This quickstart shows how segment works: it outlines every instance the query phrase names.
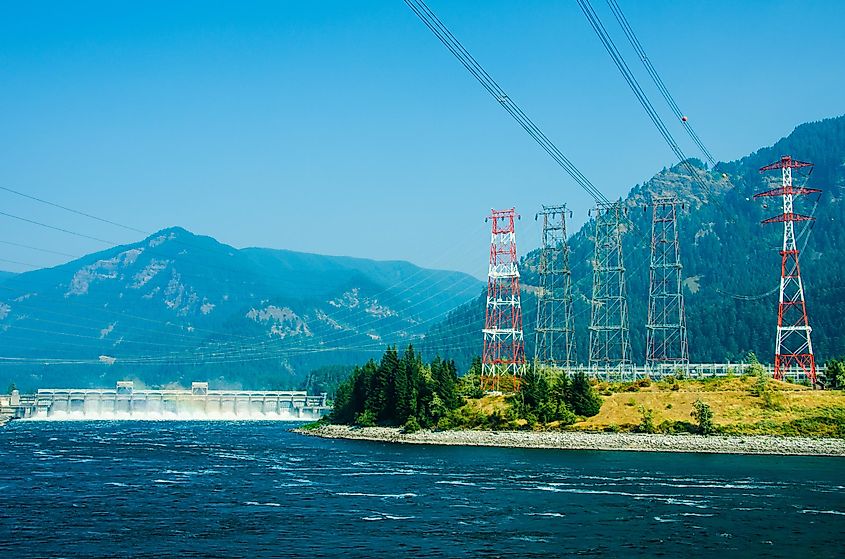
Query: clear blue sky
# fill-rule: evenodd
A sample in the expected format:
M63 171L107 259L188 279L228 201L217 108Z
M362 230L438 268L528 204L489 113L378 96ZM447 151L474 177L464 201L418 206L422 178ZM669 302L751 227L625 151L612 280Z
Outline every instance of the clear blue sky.
M516 207L524 215L517 236L522 251L539 243L533 215L542 203L568 203L575 212L573 227L584 222L590 199L508 117L400 0L368 2L6 2L0 8L0 184L146 230L179 225L239 247L259 246L407 261L485 275L489 232L483 219L490 208ZM648 53L684 112L717 158L728 161L775 141L799 123L844 113L845 2L698 2L618 0ZM430 5L472 53L585 174L611 198L676 161L635 100L574 2L529 0L429 1ZM0 210L118 242L133 242L141 236L0 193ZM0 239L81 255L105 245L0 217ZM659 100L603 0L594 0L595 7L657 105ZM53 266L69 258L0 244L0 258ZM0 261L1 269L21 271L29 268ZM685 141L688 155L700 155ZM687 140L674 123L676 138Z

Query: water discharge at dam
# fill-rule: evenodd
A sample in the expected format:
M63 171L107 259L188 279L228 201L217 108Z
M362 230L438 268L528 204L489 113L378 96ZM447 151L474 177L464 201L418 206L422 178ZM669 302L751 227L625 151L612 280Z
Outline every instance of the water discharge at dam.
M132 381L121 381L112 389L39 389L35 395L19 395L13 405L13 415L18 419L57 421L80 420L245 420L309 421L318 419L330 411L326 404L326 395L309 396L305 391L271 391L209 390L207 382L193 382L191 389L136 389Z

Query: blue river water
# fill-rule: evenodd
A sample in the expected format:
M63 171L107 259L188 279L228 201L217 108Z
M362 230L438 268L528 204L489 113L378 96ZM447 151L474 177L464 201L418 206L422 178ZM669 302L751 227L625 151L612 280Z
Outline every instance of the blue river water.
M0 430L0 554L5 557L420 557L536 557L578 555L602 557L845 557L845 460L838 458L564 451L418 446L320 439L288 432L291 424L273 422L14 422Z

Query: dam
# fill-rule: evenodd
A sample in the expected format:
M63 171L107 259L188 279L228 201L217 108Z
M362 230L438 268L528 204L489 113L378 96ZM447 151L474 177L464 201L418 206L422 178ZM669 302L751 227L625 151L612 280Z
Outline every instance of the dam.
M326 394L309 395L304 391L278 391L210 390L207 382L193 382L190 389L136 389L133 381L118 381L114 389L38 389L35 394L11 394L0 412L16 419L69 420L254 420L316 420L330 412Z

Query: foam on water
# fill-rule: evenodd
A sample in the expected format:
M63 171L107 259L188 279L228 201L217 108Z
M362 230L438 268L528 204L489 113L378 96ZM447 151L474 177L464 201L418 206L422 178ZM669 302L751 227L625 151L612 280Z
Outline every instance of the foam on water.
M155 412L103 412L99 413L78 411L69 412L65 411L54 411L49 414L39 412L30 417L18 420L31 422L38 421L58 422L77 421L214 421L266 421L299 422L319 419L318 414L311 417L296 416L286 412L274 413L255 413L239 414L223 412L205 412L194 410L187 410L176 413L167 411Z
M414 493L390 494L377 494L369 493L347 492L338 492L334 494L340 496L365 497L373 497L387 499L387 498L396 499L408 499L413 498L419 496Z

